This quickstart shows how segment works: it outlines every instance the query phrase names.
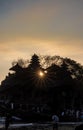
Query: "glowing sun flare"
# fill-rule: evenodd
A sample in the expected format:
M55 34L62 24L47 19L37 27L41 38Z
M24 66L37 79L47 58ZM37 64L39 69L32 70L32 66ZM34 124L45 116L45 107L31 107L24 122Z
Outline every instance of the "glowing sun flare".
M38 73L40 77L44 77L44 73L42 71L38 71L40 72Z

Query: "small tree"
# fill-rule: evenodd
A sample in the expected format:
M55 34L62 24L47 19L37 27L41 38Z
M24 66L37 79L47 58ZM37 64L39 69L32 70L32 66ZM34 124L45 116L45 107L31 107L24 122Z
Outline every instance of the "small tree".
M40 63L39 58L36 54L34 54L31 59L30 63L28 67L32 69L33 71L33 69L37 69L41 67Z

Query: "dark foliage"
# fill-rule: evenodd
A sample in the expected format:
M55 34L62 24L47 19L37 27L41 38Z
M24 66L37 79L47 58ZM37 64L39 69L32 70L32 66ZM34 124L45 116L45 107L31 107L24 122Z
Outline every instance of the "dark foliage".
M58 56L52 56L54 57L48 56L44 56L39 58L36 54L34 54L31 59L27 67L22 67L20 64L16 63L10 70L14 71L14 73L9 73L5 80L2 81L0 90L1 94L0 98L6 101L9 100L12 102L22 104L32 105L31 109L32 108L36 108L38 107L42 109L41 111L46 112L46 111L50 113L57 113L66 108L70 108L81 109L81 108L83 104L83 66L68 58L62 58ZM39 75L40 71L44 74Z

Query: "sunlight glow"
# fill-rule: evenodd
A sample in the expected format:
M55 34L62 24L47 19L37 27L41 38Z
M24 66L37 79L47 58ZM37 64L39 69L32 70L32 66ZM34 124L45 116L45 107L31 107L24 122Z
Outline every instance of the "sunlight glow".
M38 73L40 77L44 77L45 74L41 71L38 72L40 73Z
M45 70L44 73L47 73L47 70Z

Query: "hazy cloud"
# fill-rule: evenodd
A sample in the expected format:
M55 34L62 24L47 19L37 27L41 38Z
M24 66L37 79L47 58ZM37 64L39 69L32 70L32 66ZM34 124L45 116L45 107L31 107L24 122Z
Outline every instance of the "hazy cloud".
M78 61L83 64L83 56L82 58L83 52L83 16L82 18L83 12L83 0L33 0L0 0L0 57L2 60L0 66L0 71L1 75L0 79L2 79L3 75L6 75L13 59L16 59L21 57L23 58L27 58L31 56L31 54L35 53L42 54L59 55L65 57L69 57L74 59Z

